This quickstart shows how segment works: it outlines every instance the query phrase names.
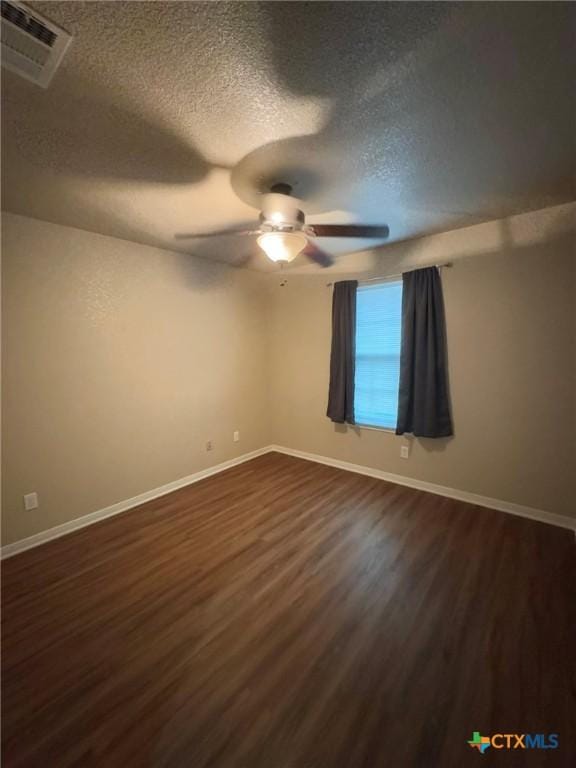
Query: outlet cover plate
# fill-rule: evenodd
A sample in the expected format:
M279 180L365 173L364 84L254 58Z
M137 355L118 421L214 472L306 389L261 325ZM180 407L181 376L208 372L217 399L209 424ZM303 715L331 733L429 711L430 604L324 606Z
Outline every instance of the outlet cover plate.
M36 509L39 505L38 496L36 492L25 494L23 497L25 510L28 511Z

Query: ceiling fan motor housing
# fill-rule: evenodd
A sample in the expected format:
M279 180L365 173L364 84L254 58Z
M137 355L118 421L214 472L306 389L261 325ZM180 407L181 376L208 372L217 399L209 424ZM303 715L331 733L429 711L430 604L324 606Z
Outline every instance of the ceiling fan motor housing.
M305 222L304 212L301 210L302 202L296 198L277 192L272 192L262 196L262 205L260 219L262 224L266 224L275 229L291 231L296 230L301 230Z

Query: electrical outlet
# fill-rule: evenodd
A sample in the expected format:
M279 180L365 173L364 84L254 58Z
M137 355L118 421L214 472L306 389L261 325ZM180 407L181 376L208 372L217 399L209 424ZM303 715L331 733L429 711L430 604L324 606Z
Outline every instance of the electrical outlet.
M206 451L212 451L213 449L213 442L210 440L206 442Z
M409 459L410 450L409 446L401 446L400 454L401 458L405 459Z
M38 508L39 506L38 496L36 492L32 492L23 496L24 506L25 510L28 511L33 510Z
M235 442L239 442L240 438L240 434L239 431L234 431L233 436L233 441Z

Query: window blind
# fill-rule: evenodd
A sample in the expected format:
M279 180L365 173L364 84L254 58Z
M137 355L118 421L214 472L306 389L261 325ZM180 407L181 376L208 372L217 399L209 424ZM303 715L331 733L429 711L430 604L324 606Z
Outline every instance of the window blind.
M401 332L402 280L397 280L358 287L357 293L355 376L354 408L356 424L395 429L397 420Z

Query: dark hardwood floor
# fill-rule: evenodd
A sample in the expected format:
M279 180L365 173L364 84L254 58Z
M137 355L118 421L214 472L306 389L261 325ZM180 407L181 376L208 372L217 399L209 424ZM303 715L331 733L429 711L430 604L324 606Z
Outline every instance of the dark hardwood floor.
M3 562L3 767L66 768L359 768L455 767L490 763L501 766L574 766L576 549L572 532L278 454L270 454ZM490 750L483 756L467 744L473 733L558 733L558 750Z

